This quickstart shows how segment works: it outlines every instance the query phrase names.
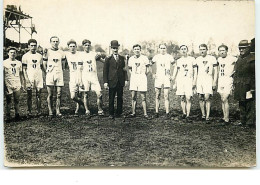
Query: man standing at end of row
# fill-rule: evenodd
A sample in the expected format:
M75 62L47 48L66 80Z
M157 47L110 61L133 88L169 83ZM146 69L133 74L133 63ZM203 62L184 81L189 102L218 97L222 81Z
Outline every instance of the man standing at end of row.
M169 110L170 110L169 103L169 96L171 72L171 64L175 63L173 57L169 54L167 53L166 49L166 44L160 44L159 47L159 54L155 55L152 60L152 64L156 64L156 74L154 75L155 81L155 90L156 94L155 103L155 112L156 110L155 117L159 117L160 98L162 86L164 89L164 97L165 103L166 117L168 118L170 117Z
M104 86L106 89L109 88L109 118L114 119L114 102L115 96L117 93L117 105L116 116L119 117L121 116L123 107L123 88L128 82L128 77L126 69L125 58L122 56L118 54L118 49L120 45L119 44L117 40L113 40L112 42L111 40L110 46L112 50L112 55L105 60L103 71L103 76Z
M217 76L218 75L217 70L217 61L215 57L207 54L208 49L206 44L201 44L199 47L200 56L196 59L196 65L198 69L197 82L197 92L199 95L199 101L202 114L202 119L207 121L206 122L206 123L210 123L209 117L210 113L210 108L211 104L210 100L210 96L213 95L213 90L216 90ZM205 104L206 106L206 114L205 111Z
M28 110L27 115L30 117L32 114L32 91L35 87L36 91L36 95L37 115L41 115L41 90L43 87L43 64L42 55L36 52L37 46L37 41L34 39L30 39L28 42L29 51L24 55L23 55L22 59L23 71L26 84L27 94L27 102Z
M17 121L20 120L19 101L20 98L22 85L24 81L22 67L22 63L19 61L15 59L17 50L15 49L17 48L9 48L8 50L8 54L9 58L3 61L3 65L4 85L4 90L6 98L6 121L9 122L11 118L10 112L11 108L11 100L13 94L14 102L15 114L15 118Z
M128 64L130 73L131 75L130 86L129 88L131 92L132 98L132 112L131 117L135 117L136 115L136 106L137 96L137 92L140 92L141 96L143 109L145 118L148 118L147 111L146 102L147 82L147 75L149 71L149 61L147 57L141 54L141 45L137 44L133 46L133 48L134 56L130 57Z
M182 118L188 120L186 121L191 122L191 119L189 118L191 106L191 98L193 95L193 90L195 89L196 85L197 73L197 69L195 63L195 58L192 57L187 55L188 51L188 47L185 45L181 45L180 48L180 54L182 55L180 59L177 60L177 63L173 73L173 80L174 82L176 78L176 82L177 88L176 95L180 96L181 98L181 105L183 112Z
M255 109L255 55L250 53L250 45L248 41L246 40L241 40L238 46L239 48L240 55L236 63L234 73L234 99L238 101L239 102L240 116L240 121L239 125L246 125L254 127L256 126Z
M47 103L48 101L49 116L52 117L53 115L53 98L54 88L56 87L57 92L56 99L56 115L58 116L62 116L62 115L60 111L61 99L62 88L64 85L63 75L63 71L65 67L65 55L63 51L58 48L60 42L58 37L57 36L53 36L50 38L51 48L46 50L43 57L45 72L46 70L46 82L48 94Z

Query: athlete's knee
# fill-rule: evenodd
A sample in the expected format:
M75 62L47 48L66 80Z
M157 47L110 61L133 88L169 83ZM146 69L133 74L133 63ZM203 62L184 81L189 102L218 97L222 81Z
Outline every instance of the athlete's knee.
M97 95L97 99L100 100L102 100L102 96L103 98L102 93L98 93Z
M143 95L142 94L141 99L144 103L146 101L146 97L147 96Z
M61 91L57 91L57 99L60 99L61 97Z
M160 92L156 92L156 99L160 99L160 94L161 96Z

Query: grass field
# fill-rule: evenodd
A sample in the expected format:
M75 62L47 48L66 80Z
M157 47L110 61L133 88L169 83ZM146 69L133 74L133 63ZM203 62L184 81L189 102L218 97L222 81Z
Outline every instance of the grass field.
M93 115L89 120L83 114L78 117L74 117L75 104L70 98L68 86L68 71L65 72L65 85L63 92L61 110L64 115L62 118L57 118L49 119L47 116L47 103L46 99L47 95L46 89L43 90L43 101L42 105L44 116L40 118L36 118L25 119L26 111L26 93L22 94L20 106L24 119L19 122L4 123L5 155L6 161L5 165L12 166L90 166L109 167L111 166L136 167L247 167L256 165L256 132L254 128L240 127L232 124L228 126L224 126L217 121L222 117L222 113L219 94L214 94L212 101L211 115L212 119L212 124L206 124L200 121L200 113L197 96L194 96L191 114L194 123L185 123L179 116L181 115L180 100L175 94L175 91L171 91L170 96L171 113L172 118L167 120L164 116L164 104L162 99L160 117L148 120L143 119L140 98L138 99L137 110L138 118L117 118L114 120L109 120L107 116L98 118L97 114L96 97L92 92L90 104ZM148 113L151 117L154 112L154 101L155 93L153 87L153 81L149 75L148 86L149 90L147 94L148 109ZM124 96L124 115L129 114L131 109L130 93L126 86ZM236 122L238 117L237 105L231 97L231 121ZM103 91L104 110L108 114L108 91ZM101 84L103 84L101 71L99 77ZM101 63L98 69L102 69Z

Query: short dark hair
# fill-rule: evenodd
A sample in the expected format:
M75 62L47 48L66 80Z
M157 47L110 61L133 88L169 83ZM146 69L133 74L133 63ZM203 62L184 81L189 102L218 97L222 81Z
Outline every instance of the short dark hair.
M87 44L85 43L89 43L91 46L91 41L87 39L85 39L82 41L82 45Z
M7 49L7 53L8 52L11 50L15 50L17 53L17 48L13 47L11 47Z
M163 46L167 47L166 43L163 43L159 44L159 49L161 45L165 45Z
M141 46L142 45L136 44L134 45L133 46L133 50L135 47L139 47L141 51Z
M218 49L218 50L223 47L223 49L224 47L227 52L228 50L228 46L227 46L223 44L219 46Z
M30 45L32 43L36 43L37 45L37 41L34 39L29 39L28 41L28 45Z
M201 44L200 43L199 48L202 47L206 47L207 51L208 49L208 48L206 44Z
M75 44L77 47L77 44L75 40L72 39L67 42L67 46L69 46L71 44Z
M182 45L178 48L185 47L186 47L188 51L188 46L183 44L184 45Z
M58 40L60 39L56 36L52 36L50 39L50 43L53 38L57 38Z

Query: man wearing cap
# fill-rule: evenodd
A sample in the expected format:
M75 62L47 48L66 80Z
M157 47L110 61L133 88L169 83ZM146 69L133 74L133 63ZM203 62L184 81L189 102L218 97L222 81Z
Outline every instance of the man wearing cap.
M103 71L103 76L104 86L106 89L109 88L109 116L112 120L114 117L114 101L116 93L117 95L117 104L116 117L120 117L122 113L123 99L123 87L128 84L128 79L125 62L125 58L122 56L118 54L118 49L120 45L119 44L117 40L112 40L110 46L112 50L112 55L105 60Z
M83 67L82 76L82 80L84 88L83 92L84 100L84 104L86 111L86 115L90 117L90 112L88 104L89 100L89 93L91 90L96 92L97 97L98 115L103 116L104 114L102 107L102 96L101 87L98 79L97 70L97 61L105 62L104 61L100 55L95 52L90 50L91 46L91 41L86 39L85 38L82 42L83 47L84 51L82 53Z
M208 49L206 44L200 44L199 47L200 56L196 59L196 65L198 69L197 82L197 86L196 84L197 90L198 95L199 93L199 101L202 114L202 120L206 120L206 123L209 124L210 122L209 118L210 112L210 108L211 104L210 100L210 96L213 95L213 90L216 90L217 76L217 69L218 71L217 65L218 67L217 61L215 57L207 54ZM206 112L205 114L205 110L206 108Z
M22 66L21 62L15 59L17 50L15 49L17 48L9 48L8 51L8 56L9 58L3 61L4 89L4 91L6 99L6 122L9 122L11 118L10 112L11 106L11 99L13 95L14 100L15 118L16 120L20 120L19 102L21 93L21 89L24 81Z
M77 45L76 41L72 40L71 40L67 42L67 45L69 49L69 51L65 53L67 65L69 69L70 73L70 78L69 87L70 91L71 99L76 102L76 105L75 116L77 116L79 112L80 105L84 106L83 102L79 96L78 96L80 92L79 93L81 86L82 88L82 79L81 74L83 63L82 57L81 56L79 52L77 52Z
M49 116L52 117L53 115L53 98L54 88L58 89L57 90L56 99L56 115L58 116L62 116L61 111L60 113L61 98L62 88L64 85L63 75L63 71L65 67L65 61L66 61L64 52L58 48L60 42L58 37L53 35L50 39L51 48L45 50L43 57L44 68L46 72L46 82L48 94L47 101L48 102Z
M195 67L195 58L192 57L187 55L188 51L188 47L186 45L182 45L181 44L180 49L181 58L177 59L177 63L173 73L173 80L177 79L176 80L177 89L176 94L177 95L181 97L181 105L183 112L182 118L187 120L185 121L189 122L193 122L192 121L189 116L190 115L191 103L191 98L193 95L193 89L195 89L196 85L197 71Z
M223 114L223 118L221 121L225 123L223 124L228 124L230 123L229 118L229 104L228 99L230 94L231 94L233 83L233 78L232 76L234 72L234 67L237 60L237 58L228 54L228 47L225 45L223 44L218 47L219 56L217 60L218 62L219 71L218 78L218 88L217 92L220 94L221 98Z
M32 89L35 88L36 90L36 97L37 113L38 117L41 113L41 90L43 87L43 64L42 55L36 52L37 46L37 41L34 39L30 39L28 42L29 51L25 54L23 55L22 60L23 71L26 84L27 94L27 102L28 110L27 115L30 117L32 113Z
M239 101L240 117L240 121L239 125L244 125L255 126L256 119L255 118L255 57L254 55L250 53L250 45L247 40L242 40L239 44L239 49L240 55L236 63L234 71L234 99L238 101Z

